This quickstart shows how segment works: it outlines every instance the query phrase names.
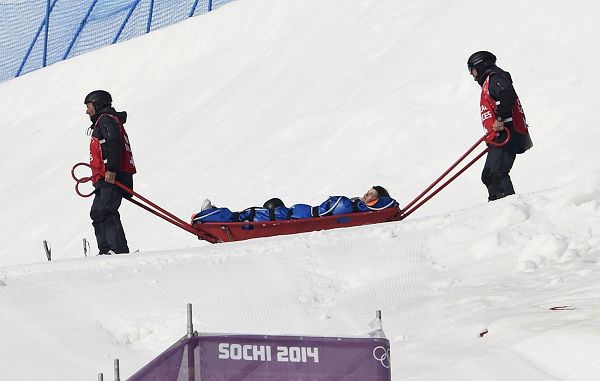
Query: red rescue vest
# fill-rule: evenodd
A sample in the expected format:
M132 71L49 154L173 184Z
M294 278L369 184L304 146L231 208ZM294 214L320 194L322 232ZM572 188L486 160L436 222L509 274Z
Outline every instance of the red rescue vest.
M110 114L102 114L95 123L94 127L95 129L99 120L104 116L110 117L119 125L121 141L122 142L121 157L119 165L119 171L135 174L136 173L136 169L131 148L127 134L121 121L116 117ZM95 183L104 178L104 174L106 170L105 161L102 155L102 150L101 146L104 142L93 136L92 135L90 145L90 164L92 171L92 182Z
M489 90L489 83L490 77L494 74L500 74L492 72L486 79L482 87L480 103L480 109L482 125L487 132L491 132L493 129L493 124L497 116L496 111L498 103L491 97ZM528 133L527 128L525 115L518 96L512 109L512 116L503 122L513 122L513 127L515 132L525 135ZM497 136L497 132L489 135L486 141L490 142Z

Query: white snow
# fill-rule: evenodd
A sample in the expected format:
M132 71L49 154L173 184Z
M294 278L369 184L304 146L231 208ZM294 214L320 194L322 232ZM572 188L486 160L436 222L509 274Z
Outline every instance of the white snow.
M139 38L65 61L0 85L0 139L3 143L0 190L0 371L2 380L79 380L112 377L113 359L119 358L124 380L186 333L186 303L193 303L195 328L200 331L259 334L358 335L366 333L376 310L382 310L384 330L391 342L393 380L591 380L600 379L600 168L597 150L600 134L594 112L600 108L597 68L600 2L497 2L435 2L383 0L239 0L215 11ZM90 91L102 87L112 92L116 109L129 111L127 127L138 168L134 189L186 220L208 196L218 205L240 210L277 196L288 203L318 204L331 194L359 195L375 184L384 185L405 206L483 134L479 121L479 86L468 76L465 62L470 53L483 49L495 52L499 65L511 72L530 123L535 147L518 158L511 174L518 194L490 204L479 178L482 161L403 222L215 245L209 245L126 202L120 212L133 255L83 258L82 238L95 242L88 214L91 199L76 197L69 169L88 157L87 118L82 98ZM41 241L50 241L53 260L47 263Z

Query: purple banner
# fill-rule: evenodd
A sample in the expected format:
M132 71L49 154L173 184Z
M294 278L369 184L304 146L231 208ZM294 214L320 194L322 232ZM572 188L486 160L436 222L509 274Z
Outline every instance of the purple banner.
M155 359L131 377L128 381L229 381L237 380L252 381L331 381L337 380L358 381L387 381L391 380L389 340L381 338L343 338L321 337L236 335L215 335L183 339Z

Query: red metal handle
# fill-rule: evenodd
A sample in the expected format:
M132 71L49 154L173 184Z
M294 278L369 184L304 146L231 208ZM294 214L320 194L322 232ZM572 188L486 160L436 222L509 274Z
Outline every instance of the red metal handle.
M200 231L190 224L177 217L131 189L118 181L115 181L115 185L132 195L140 199L140 201L130 198L125 199L136 205L177 226L193 234L199 238L207 241L211 243L217 243L218 239L201 231ZM71 173L73 178L76 182L76 193L82 197L89 197L95 193L83 194L78 189L79 184L87 182L92 180L92 177L84 177L78 178L75 174L75 169L80 166L84 166L91 169L90 165L86 163L78 163L73 166Z
M511 137L511 134L509 129L505 127L504 128L503 130L506 131L507 136L505 140L502 142L498 143L491 141L486 143L496 147L501 147L507 144L509 141ZM489 133L485 136L489 135Z
M404 216L409 209L409 208L415 204L423 197L433 188L444 178L465 159L472 151L476 149L479 144L487 139L489 133L486 133L476 142L449 168L441 175L430 185L423 191L413 200L402 209Z
M504 141L499 143L487 141L488 136L495 131L488 132L484 135L474 144L449 168L405 207L401 209L402 213L399 218L402 220L407 217L426 202L438 193L465 171L491 149L487 148L480 153L473 159L465 165L455 174L431 193L428 193L465 159L472 152L477 148L481 142L485 142L493 146L498 147L506 145L509 141L511 136L510 132L507 128L503 128L507 135Z
M72 178L76 181L75 189L77 194L82 197L86 198L92 196L94 193L94 191L88 194L84 194L80 192L79 188L78 188L80 184L88 182L92 180L92 177L82 177L80 178L76 177L75 172L76 168L80 166L86 166L91 169L90 165L86 163L78 163L73 166L73 167L71 171Z

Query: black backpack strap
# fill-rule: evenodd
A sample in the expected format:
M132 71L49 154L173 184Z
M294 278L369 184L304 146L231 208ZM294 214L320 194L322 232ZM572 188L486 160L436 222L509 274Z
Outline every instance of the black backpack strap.
M274 208L272 209L268 209L269 211L269 217L270 221L275 221L275 212Z
M356 198L354 199L352 199L352 212L355 213L359 211L358 206L359 201L360 203L360 199Z
M311 210L311 213L312 217L319 217L319 206L313 206Z
M255 217L256 211L256 207L252 207L244 210L244 212L248 210L250 210L250 212L247 217L240 221L241 222L245 222L245 221L249 222L253 222Z

